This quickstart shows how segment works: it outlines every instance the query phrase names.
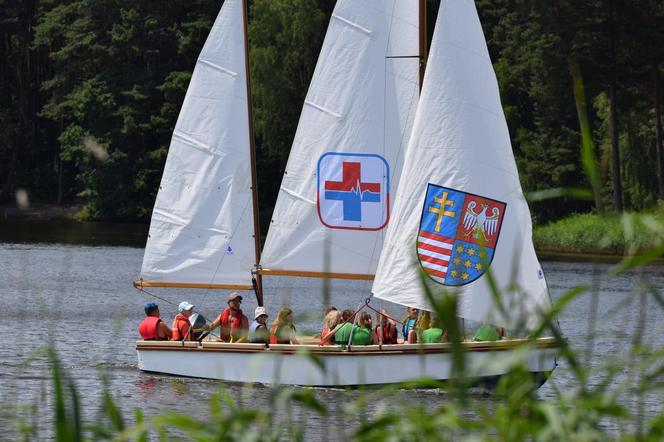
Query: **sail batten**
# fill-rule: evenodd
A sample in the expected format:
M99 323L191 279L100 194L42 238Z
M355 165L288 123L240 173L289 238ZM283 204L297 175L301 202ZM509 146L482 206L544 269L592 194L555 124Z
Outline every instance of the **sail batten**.
M385 228L390 218L391 191L399 180L403 155L409 136L419 89L419 58L391 57L419 53L418 9L411 0L339 0L336 4L304 104L263 251L260 266L293 276L344 278L348 275L367 280L374 276Z
M251 270L256 265L251 184L250 132L245 41L242 0L225 0L197 61L173 134L159 190L154 207L141 273L144 286L158 287L252 289Z
M412 133L404 162L403 173L396 195L391 223L388 227L372 291L377 298L423 309L431 309L424 286L435 292L446 290L459 296L459 316L476 321L486 321L505 326L534 325L539 312L550 305L546 283L533 246L530 213L521 188L496 79L474 2L469 0L443 0L439 10ZM503 309L498 307L487 272L495 279Z

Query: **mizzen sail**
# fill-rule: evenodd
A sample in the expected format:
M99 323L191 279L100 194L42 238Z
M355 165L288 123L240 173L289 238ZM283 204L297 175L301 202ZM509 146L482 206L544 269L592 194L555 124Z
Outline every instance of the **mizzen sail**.
M550 303L544 278L533 247L531 218L521 187L495 76L475 5L472 0L443 0L438 15L421 94L404 166L372 291L379 298L424 309L431 308L423 290L423 280L435 291L444 287L457 292L460 300L460 316L477 321L487 321L506 326L515 326L524 318L531 326L536 317L535 312ZM495 279L507 312L499 315L488 281L487 267Z
M419 65L418 10L413 0L340 0L336 4L303 108L264 248L261 262L263 274L371 279L375 271L386 227L391 216L390 198L399 180L404 151L407 144L419 92L418 71Z
M159 286L208 287L251 289L251 271L255 263L251 177L247 87L243 22L243 5L241 0L226 0L223 5L197 61L173 134L163 175L153 212L141 273L142 285Z

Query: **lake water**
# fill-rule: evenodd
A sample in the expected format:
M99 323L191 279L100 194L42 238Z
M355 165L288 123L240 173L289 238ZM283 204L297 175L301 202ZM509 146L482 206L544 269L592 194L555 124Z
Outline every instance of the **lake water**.
M0 242L0 300L5 320L3 349L0 361L0 428L8 429L0 439L16 433L16 415L29 416L27 408L35 404L39 411L36 423L40 438L50 438L53 419L51 405L49 364L40 349L50 345L56 348L64 366L74 379L81 395L84 418L93 422L101 407L102 377L109 376L112 392L128 421L132 419L134 409L139 406L148 417L170 410L196 415L208 413L210 393L218 389L218 381L187 379L144 373L137 369L134 343L137 338L137 325L144 317L142 306L149 298L133 289L131 282L137 278L143 254L142 248ZM656 348L662 348L664 315L655 302L647 301L645 311L640 306L637 288L646 281L658 289L664 286L664 269L652 266L637 274L607 276L611 264L544 262L543 266L554 298L579 285L593 286L595 295L587 294L576 299L559 319L562 330L575 348L589 351L582 360L586 366L599 367L611 356L627 355L641 314L645 312L643 341ZM297 278L266 278L266 306L273 313L284 304L294 308L298 328L303 331L317 331L325 304L320 281ZM358 416L342 426L337 417L345 405L364 392L318 389L314 393L333 410L332 417L323 418L299 406L279 413L277 418L305 424L306 437L321 440L347 439L363 416ZM157 295L176 303L187 299L209 318L214 317L225 303L226 292L154 290ZM330 303L340 308L355 307L369 294L370 282L336 281L330 284ZM229 391L244 404L254 407L267 406L270 388L228 385ZM397 391L389 401L396 406L413 400L438 406L446 401L446 392L434 391ZM638 405L630 394L621 399L630 410L638 410L646 419L662 412L663 394L652 392ZM563 365L556 369L551 380L538 391L542 398L551 397L555 388L563 391L574 387L569 370ZM163 317L170 323L176 308L159 301ZM252 311L256 304L248 295L243 305L245 312ZM500 398L477 395L475 401L494 401ZM402 307L390 306L390 311L399 316L403 313ZM590 347L587 338L591 330L595 336ZM603 376L596 375L593 382L600 383ZM370 404L366 412L370 415L375 409Z

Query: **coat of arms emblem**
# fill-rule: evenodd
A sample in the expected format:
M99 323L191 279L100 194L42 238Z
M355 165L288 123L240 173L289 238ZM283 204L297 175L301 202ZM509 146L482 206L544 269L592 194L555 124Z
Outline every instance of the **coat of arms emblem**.
M420 264L431 279L438 283L448 286L461 286L476 280L487 270L493 258L507 203L461 191L428 183L417 241L417 253Z

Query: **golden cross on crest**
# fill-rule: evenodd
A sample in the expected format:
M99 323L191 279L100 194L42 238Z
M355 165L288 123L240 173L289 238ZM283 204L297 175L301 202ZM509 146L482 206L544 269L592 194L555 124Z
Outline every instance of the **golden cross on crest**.
M440 232L440 227L444 216L455 217L455 212L450 211L446 210L446 206L450 206L451 209L454 204L454 200L447 200L449 193L447 192L443 192L442 197L434 197L434 203L429 206L428 211L431 213L437 214L437 218L435 230L436 232ZM435 205L436 202L440 205L437 208Z

